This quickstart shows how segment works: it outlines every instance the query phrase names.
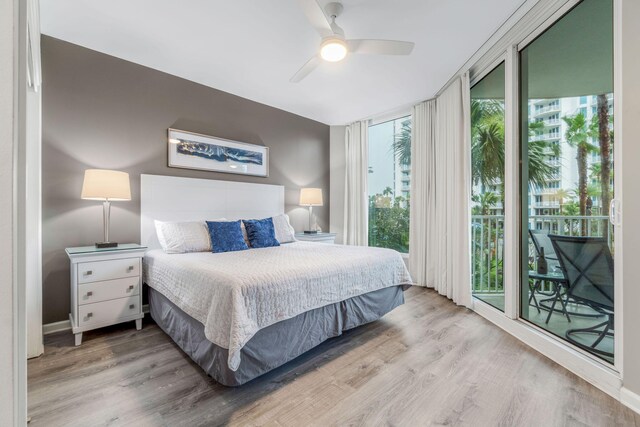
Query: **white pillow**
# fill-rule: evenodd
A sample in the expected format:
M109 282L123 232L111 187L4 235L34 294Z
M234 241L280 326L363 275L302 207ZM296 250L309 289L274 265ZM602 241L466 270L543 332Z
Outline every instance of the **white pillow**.
M209 232L207 227L205 221L175 222L163 222L155 220L155 225L158 239L163 249L166 253L173 254L195 252L204 252L212 250Z
M273 222L275 231L275 236L279 243L287 243L296 241L295 236L295 231L290 224L288 215L282 214L277 216L271 217Z

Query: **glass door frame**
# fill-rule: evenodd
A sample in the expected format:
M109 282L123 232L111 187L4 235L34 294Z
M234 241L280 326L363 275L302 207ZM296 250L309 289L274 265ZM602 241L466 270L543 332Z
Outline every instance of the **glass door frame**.
M469 84L470 90L503 63L505 64L505 98L504 109L505 115L504 119L505 131L505 169L504 174L505 198L503 202L504 230L503 267L504 314L513 319L518 318L506 313L512 313L513 307L514 290L507 283L511 268L513 254L511 250L507 250L511 243L508 239L507 220L508 217L507 212L510 208L510 203L508 203L508 192L512 186L512 179L507 172L510 167L512 158L508 157L514 153L509 153L510 147L512 151L513 144L511 127L513 122L507 119L513 115L512 106L508 91L511 82L508 78L510 71L508 60L508 54L505 52L488 64L478 73L474 74L473 78L470 78ZM503 313L497 308L483 301L471 293L473 302L478 301L490 307L498 312Z
M522 147L520 132L520 52L583 0L568 0L533 30L523 36L514 36L513 44L492 55L493 60L479 71L471 72L470 86L478 82L503 61L505 62L505 179L504 222L504 278L505 308L504 313L473 297L474 310L564 366L586 378L595 378L595 382L607 383L612 389L617 387L610 378L612 374L619 378L623 371L623 316L622 225L619 217L614 223L616 261L614 265L614 297L616 302L614 324L615 335L614 348L615 356L613 365L602 360L521 318L520 304L522 277L521 265L522 253L520 244L524 227L522 220L520 151ZM621 100L621 87L621 0L613 0L613 49L614 99ZM614 165L614 176L622 177L623 139L618 137L613 155ZM614 134L622 135L622 121L621 102L614 102ZM619 202L623 197L621 179L617 178L614 183L615 200Z

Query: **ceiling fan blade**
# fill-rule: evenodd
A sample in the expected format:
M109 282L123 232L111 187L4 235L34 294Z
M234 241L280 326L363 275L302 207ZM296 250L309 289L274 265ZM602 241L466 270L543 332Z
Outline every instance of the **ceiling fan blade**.
M402 41L382 40L354 39L356 40L346 40L350 53L367 54L396 55L410 55L416 43Z
M301 67L294 75L290 80L291 83L297 83L304 79L307 75L311 73L320 63L320 59L317 55L314 56Z
M333 33L330 23L319 4L318 4L316 0L297 0L299 5L303 11L311 25L317 30L321 37L325 37L333 34Z

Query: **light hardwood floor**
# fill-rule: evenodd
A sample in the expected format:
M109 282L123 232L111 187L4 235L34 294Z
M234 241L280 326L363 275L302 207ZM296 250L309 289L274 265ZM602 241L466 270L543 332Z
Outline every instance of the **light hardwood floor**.
M68 332L46 336L45 356L29 361L29 413L32 418L31 426L156 425L160 426L245 425L303 426L310 425L385 425L406 426L429 425L506 426L640 426L640 416L467 309L458 307L433 291L414 287L406 292L407 303L378 321L345 333L278 369L241 387L229 388L217 384L196 365L151 321L147 320L141 332L127 324L87 333L82 347L73 347L73 336Z

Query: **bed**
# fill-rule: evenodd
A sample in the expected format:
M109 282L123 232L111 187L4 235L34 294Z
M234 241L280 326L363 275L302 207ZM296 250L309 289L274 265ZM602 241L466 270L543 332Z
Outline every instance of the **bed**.
M254 218L274 216L284 212L284 189L280 186L141 175L141 240L149 248L143 263L144 282L149 286L150 314L154 320L177 344L181 349L219 383L229 386L241 385L291 360L328 339L339 335L344 331L378 319L404 302L403 291L412 283L400 254L386 249L294 242L274 247L222 253L201 252L177 254L168 254L158 247L152 223L153 219L181 221L209 218Z

